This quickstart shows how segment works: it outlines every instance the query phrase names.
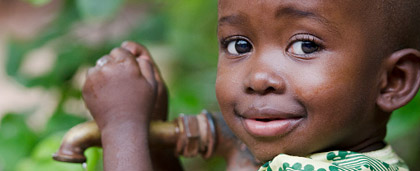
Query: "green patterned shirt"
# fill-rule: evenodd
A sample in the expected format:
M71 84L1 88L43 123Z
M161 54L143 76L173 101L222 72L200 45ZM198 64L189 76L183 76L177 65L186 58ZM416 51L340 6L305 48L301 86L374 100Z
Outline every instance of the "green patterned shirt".
M379 150L365 153L359 153L348 151L335 151L319 153L313 154L307 157L300 157L283 154L276 156L273 160L266 163L260 167L259 171L399 171L407 171L409 170L402 160L395 153L389 145L384 148Z

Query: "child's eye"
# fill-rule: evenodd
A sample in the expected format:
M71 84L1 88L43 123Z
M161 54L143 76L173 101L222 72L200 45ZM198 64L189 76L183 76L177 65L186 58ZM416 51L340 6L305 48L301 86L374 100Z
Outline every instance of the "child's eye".
M292 36L289 44L286 50L286 52L296 57L301 58L308 59L314 57L313 54L325 49L325 46L323 46L323 40L314 35L303 33L299 33L301 34L296 34Z
M310 54L316 52L320 50L320 46L316 43L312 41L295 41L290 47L287 51L295 55L305 55Z
M229 41L227 46L227 50L230 54L235 55L239 55L247 53L251 51L252 49L252 45L247 40L241 39L237 39L235 40Z

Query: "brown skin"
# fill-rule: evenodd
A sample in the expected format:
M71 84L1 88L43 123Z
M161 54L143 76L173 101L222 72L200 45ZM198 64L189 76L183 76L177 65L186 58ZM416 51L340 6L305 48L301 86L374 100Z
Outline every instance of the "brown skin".
M227 123L238 137L245 142L256 157L262 161L266 161L281 153L303 156L316 152L331 150L345 150L364 152L380 149L386 144L382 141L386 134L386 124L392 111L404 105L414 97L419 87L419 52L414 49L405 49L394 53L391 48L385 49L388 44L383 36L389 30L379 26L387 22L381 10L367 7L378 6L375 1L298 1L294 0L284 1L269 0L265 1L243 0L219 0L219 16L218 35L220 43L218 70L216 84L216 94L222 112ZM253 133L246 125L246 120L271 118L285 114L295 123L278 134L267 136ZM234 46L237 41L247 42L245 50ZM302 50L302 42L308 44L312 49ZM276 110L268 114L264 113L264 109Z
M221 110L228 125L239 138L244 141L255 156L262 161L270 160L279 153L303 156L316 152L331 150L349 150L359 152L365 152L379 149L385 146L383 141L386 131L386 124L390 116L391 112L408 103L417 93L420 83L420 55L419 48L420 36L412 29L404 29L412 25L418 28L418 22L396 24L386 17L387 9L377 3L382 1L345 0L341 1L289 0L285 1L271 0L262 1L248 0L219 0L219 15L218 36L221 42L216 87L216 91ZM167 103L166 89L150 56L143 47L133 43L124 43L121 48L114 49L107 57L109 62L101 66L97 65L89 71L83 93L87 105L102 132L105 170L152 170L153 157L148 147L148 125L151 118L160 119L166 115ZM295 123L273 136L257 135L244 126L245 118L251 119L268 117L270 121L276 119L276 114L282 115L287 114L287 118ZM413 5L407 5L392 16L412 16L404 11ZM229 45L243 39L239 54L237 47ZM263 113L267 108L271 109L271 114ZM401 2L390 0L391 4Z
M162 79L156 66L151 58L149 53L144 47L133 42L124 42L121 47L113 49L110 54L101 58L96 66L92 68L88 71L87 78L83 90L83 96L87 106L98 125L101 131L104 151L104 170L133 170L133 168L143 170L152 170L152 165L155 170L182 170L181 166L171 150L153 149L148 149L148 129L150 120L166 120L167 112L167 94L166 87ZM162 165L163 159L168 164ZM103 64L104 59L108 62Z

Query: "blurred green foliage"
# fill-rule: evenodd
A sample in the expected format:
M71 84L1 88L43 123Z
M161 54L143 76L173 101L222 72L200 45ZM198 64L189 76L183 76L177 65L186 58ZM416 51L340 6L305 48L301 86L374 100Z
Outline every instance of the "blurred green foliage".
M39 132L35 132L27 127L27 117L33 113L9 113L1 120L0 135L0 170L83 170L81 165L56 162L51 159L51 155L56 151L65 132L73 126L86 120L86 119L65 111L63 106L65 101L70 98L81 99L81 90L71 84L77 70L82 66L93 65L98 58L107 53L114 47L118 46L124 40L133 40L146 45L164 45L171 48L171 59L174 63L172 82L168 85L170 93L170 118L174 118L180 113L190 114L199 112L204 108L217 111L217 105L214 88L217 60L217 39L216 35L217 1L186 0L180 1L161 1L144 0L140 2L117 0L64 0L61 9L56 19L37 36L30 40L21 40L11 37L7 44L8 57L5 66L6 71L9 76L28 88L39 87L49 90L59 90L60 98L53 115L48 122L46 128ZM97 45L93 46L77 38L70 34L76 23L85 22L92 22L112 20L115 15L126 3L143 3L150 8L146 20L138 25L133 25L132 32L118 38L106 40ZM420 130L420 98L418 95L415 100L405 107L395 112L389 125L389 132L387 140L398 145L400 141L409 141L420 144L419 133L409 140L401 139L416 130ZM31 77L20 73L21 65L27 54L33 50L50 44L54 47L57 58L51 71L41 76ZM94 148L87 150L88 160L87 170L102 170L101 149ZM206 165L208 170L223 170L224 164L220 159L213 159L206 162L187 159L183 159L184 163L192 162ZM413 150L407 150L409 154L403 155L411 157L406 161L413 162L420 160L420 153L412 154ZM50 0L24 0L37 6L46 4ZM395 147L398 148L419 148L415 145L408 147Z
M33 5L37 6L41 6L46 4L52 1L50 0L24 0L26 1L33 4Z
M98 19L105 19L110 17L114 15L121 6L124 1L122 0L101 0L103 1L95 0L76 0L77 8L84 19L91 19L89 20Z
M197 113L207 106L214 110L217 108L214 92L215 68L217 60L216 19L217 1L201 1L197 0L179 1L156 1L146 0L140 1L108 0L63 0L59 13L52 23L51 23L33 39L23 40L11 37L7 43L7 59L4 67L9 76L27 88L41 87L47 90L59 91L60 98L53 115L49 120L43 131L35 132L27 127L27 118L33 113L10 113L3 118L0 130L0 170L84 170L80 164L68 164L54 161L50 158L58 148L65 132L77 124L85 121L86 119L65 111L64 104L69 98L81 99L81 90L71 83L80 67L94 65L95 61L125 40L132 40L149 46L160 45L171 48L174 54L170 54L176 70L172 76L174 80L168 85L170 92L170 118L174 118L180 113L192 114ZM75 25L85 22L94 23L112 21L121 8L125 5L129 7L130 3L142 3L149 8L144 22L134 25L131 32L116 39L106 39L98 44L92 45L72 34ZM40 76L32 77L20 72L24 60L29 52L45 46L52 46L57 57L50 71ZM86 151L88 158L87 170L102 170L102 151L98 148L93 148ZM210 170L223 170L223 163L218 159L200 163L209 166ZM24 0L31 3L36 7L47 4L50 0ZM194 162L198 160L182 159L183 163Z

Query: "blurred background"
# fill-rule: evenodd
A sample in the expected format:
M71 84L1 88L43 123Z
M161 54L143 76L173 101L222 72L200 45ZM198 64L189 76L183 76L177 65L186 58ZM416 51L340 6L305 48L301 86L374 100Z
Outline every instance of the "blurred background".
M217 39L216 35L217 7L217 0L88 0L0 0L0 171L19 170L84 170L80 164L69 164L52 161L51 156L58 148L62 137L67 130L77 124L91 119L82 101L81 90L87 68L95 64L95 61L125 40L132 40L143 44L149 48L165 79L170 93L170 110L169 119L173 119L181 113L196 114L205 108L211 111L218 111L214 87L217 62ZM420 170L416 162L420 160L420 99L419 94L410 104L394 113L390 122L387 140L410 166L412 170ZM225 164L221 159L215 158L204 161L200 158L189 159L181 158L186 170L224 170ZM88 156L87 170L102 170L101 148L91 148L86 152Z

